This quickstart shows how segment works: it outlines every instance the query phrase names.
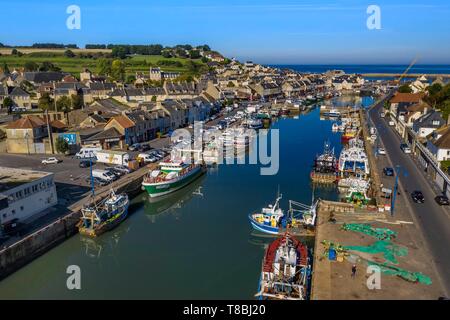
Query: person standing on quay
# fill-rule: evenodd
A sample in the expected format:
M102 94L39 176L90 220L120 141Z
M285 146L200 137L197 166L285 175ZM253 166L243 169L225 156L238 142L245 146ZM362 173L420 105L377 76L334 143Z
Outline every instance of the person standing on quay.
M356 272L357 268L355 264L352 266L352 272L351 277L354 278L355 278L356 274Z

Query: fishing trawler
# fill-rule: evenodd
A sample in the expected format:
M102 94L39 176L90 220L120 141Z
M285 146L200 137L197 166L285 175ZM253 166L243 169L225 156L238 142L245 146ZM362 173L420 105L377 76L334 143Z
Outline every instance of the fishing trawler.
M282 194L279 194L274 204L269 204L268 207L262 209L260 213L254 213L249 215L249 219L251 224L254 229L265 233L274 234L278 234L280 227L287 228L287 220L282 210L279 206L279 202L282 198Z
M151 171L144 177L142 184L143 189L146 190L150 197L157 197L171 193L184 187L193 181L205 172L205 166L202 164L189 164L181 160L175 159L159 163L159 168Z
M109 196L101 202L97 203L93 202L92 204L84 206L81 210L82 216L80 221L77 226L80 233L91 237L95 237L107 231L112 229L122 222L127 216L129 204L129 199L127 194L124 193L117 195L112 188Z
M319 155L317 155L314 161L313 171L312 174L315 172L320 173L336 173L337 167L337 159L334 153L334 148L331 148L330 144L327 140L326 142L325 140L323 153Z
M269 204L268 207L264 208L259 212L251 214L248 217L253 228L258 231L269 234L275 235L279 235L289 230L295 233L300 231L300 229L304 229L314 227L316 219L316 210L318 202L313 200L311 206L306 205L295 201L289 200L289 212L285 215L283 211L279 206L279 202L282 198L282 194L279 194L274 204Z
M309 298L309 293L311 270L310 255L307 246L288 233L275 240L267 247L263 260L258 292L255 296L262 300L305 300Z

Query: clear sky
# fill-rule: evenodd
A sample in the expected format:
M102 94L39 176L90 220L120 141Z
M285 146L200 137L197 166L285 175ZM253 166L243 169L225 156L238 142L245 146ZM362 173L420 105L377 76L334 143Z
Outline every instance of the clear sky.
M304 1L284 0L192 0L188 1L174 0L70 0L20 0L8 1L0 0L1 8L9 14L2 14L2 27L0 31L0 42L12 45L29 45L36 42L75 43L82 46L87 43L114 43L143 44L160 43L164 45L187 44L207 44L228 56L243 60L250 59L256 62L274 64L331 64L338 63L345 64L408 63L418 55L420 64L450 64L450 0L383 0L363 1L349 0L337 1L315 0ZM81 30L69 30L66 26L66 8L73 4L81 8ZM370 30L366 27L367 7L373 3L381 8L381 30Z

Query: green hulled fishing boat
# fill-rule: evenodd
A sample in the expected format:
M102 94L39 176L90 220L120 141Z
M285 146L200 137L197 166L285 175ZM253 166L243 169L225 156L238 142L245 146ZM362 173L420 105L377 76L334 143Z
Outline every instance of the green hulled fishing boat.
M162 196L180 189L186 186L204 173L206 169L203 165L197 164L189 164L182 161L178 161L170 160L172 161L160 162L159 164L159 168L151 171L145 176L142 185L151 198Z

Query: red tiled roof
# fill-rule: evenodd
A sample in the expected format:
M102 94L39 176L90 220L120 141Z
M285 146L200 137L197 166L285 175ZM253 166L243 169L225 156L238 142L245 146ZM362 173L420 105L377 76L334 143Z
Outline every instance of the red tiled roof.
M24 117L17 120L8 124L6 127L8 129L28 129L40 127L46 125L45 121L41 118L37 116L30 115L25 117Z
M62 122L58 120L54 120L50 122L50 126L57 129L62 129L66 128L66 125Z
M133 122L127 117L123 115L119 115L119 116L112 117L110 121L115 120L118 124L124 128L129 128L135 126L134 122Z
M411 93L401 93L397 92L394 96L395 97L391 98L390 103L402 103L400 102L409 103L418 103L422 99L423 95L422 93L415 93L417 94Z

